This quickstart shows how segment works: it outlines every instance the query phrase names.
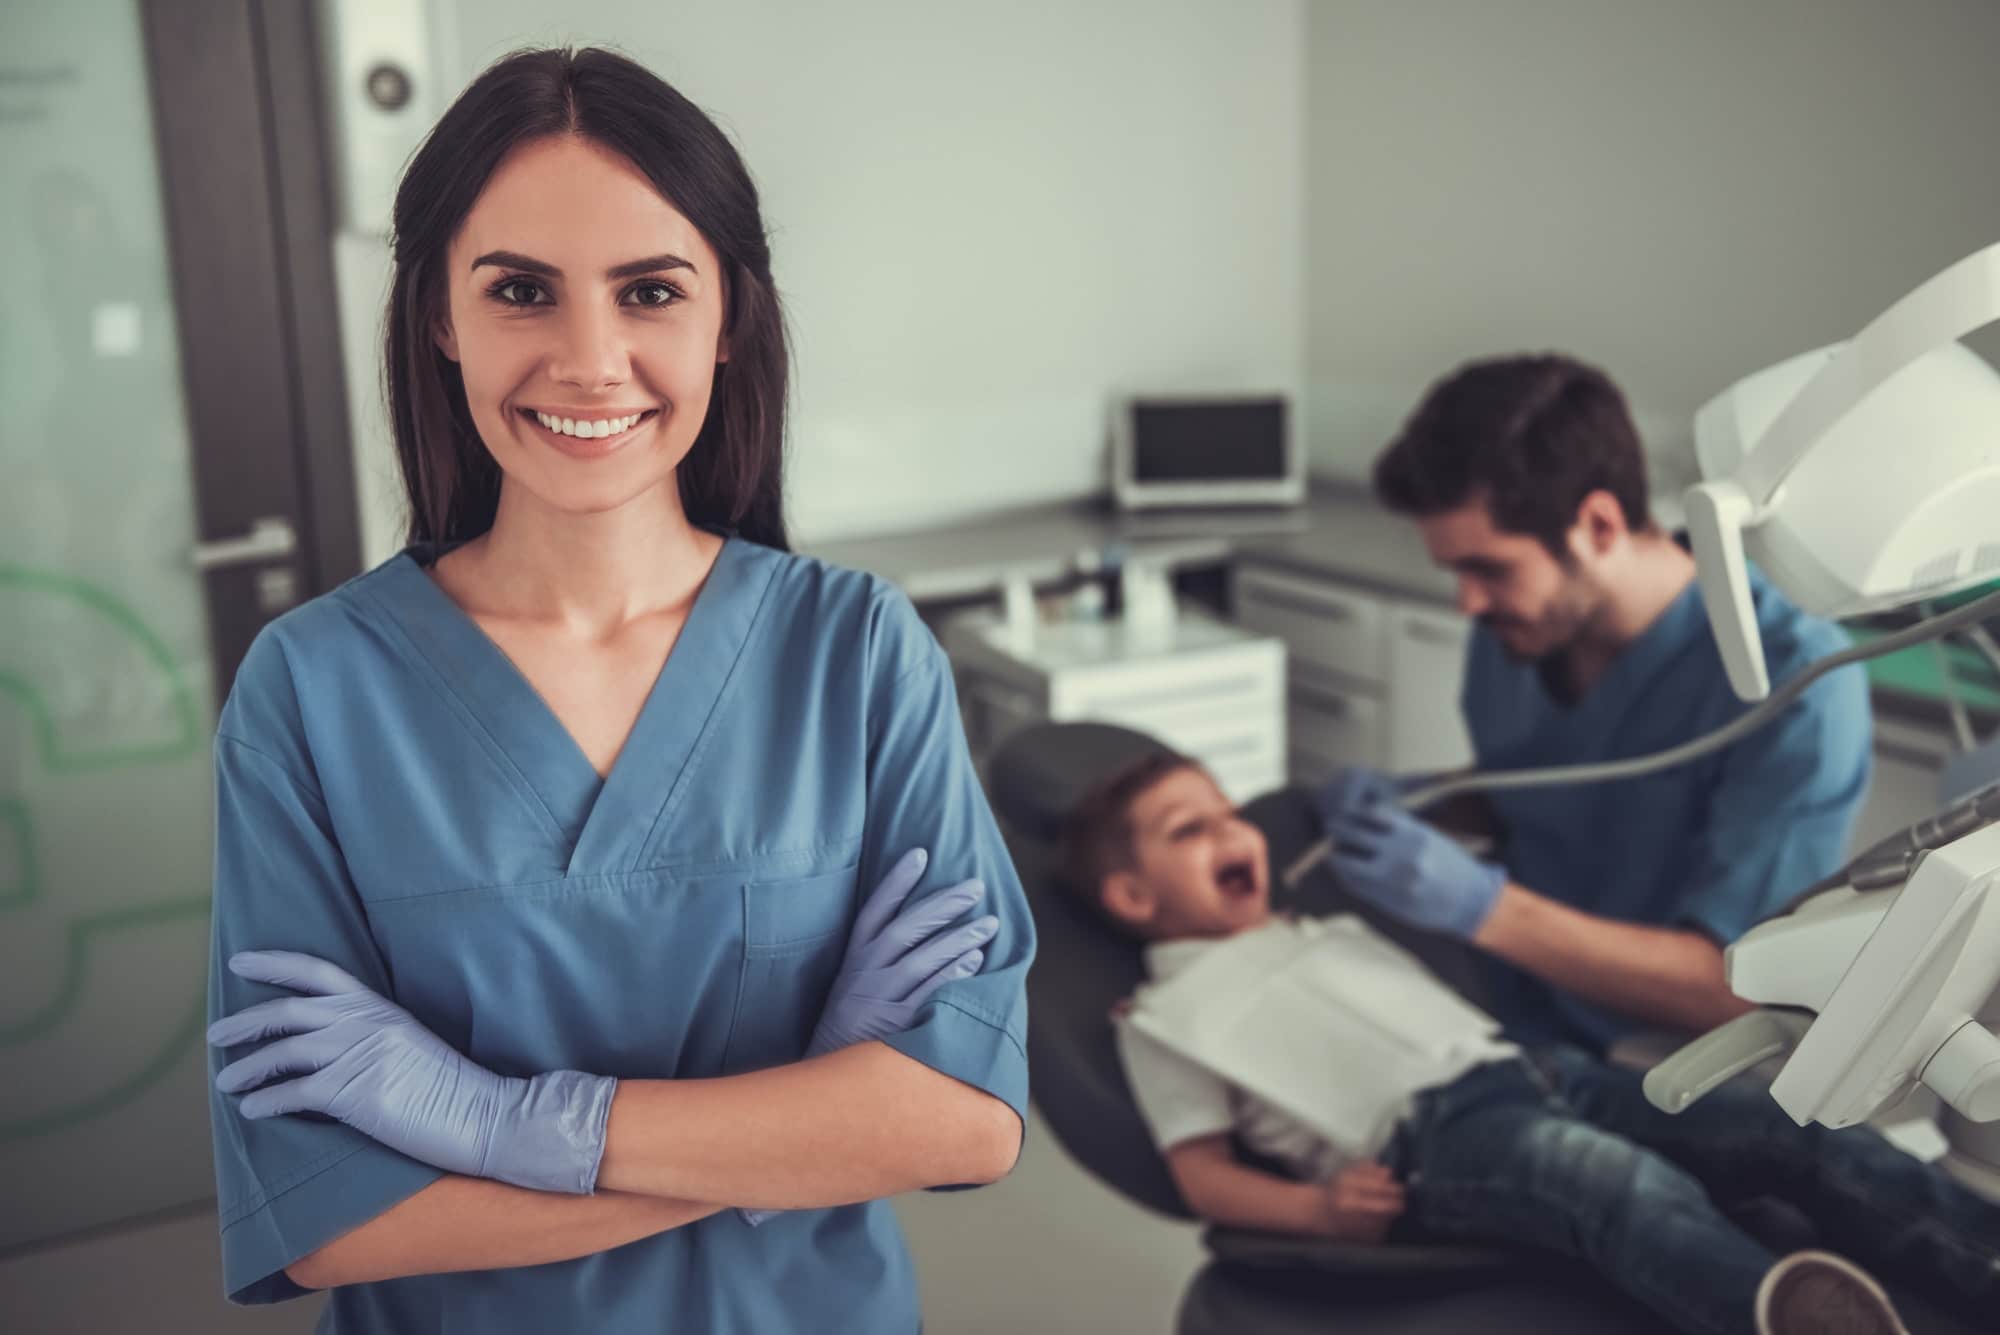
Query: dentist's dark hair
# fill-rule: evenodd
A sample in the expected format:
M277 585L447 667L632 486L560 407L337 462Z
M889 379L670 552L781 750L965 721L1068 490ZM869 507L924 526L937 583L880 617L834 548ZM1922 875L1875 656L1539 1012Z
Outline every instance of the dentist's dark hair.
M496 511L502 476L470 418L460 368L439 350L434 334L446 310L448 247L498 164L515 148L536 138L573 134L626 157L700 232L721 259L729 360L717 366L707 416L676 477L689 520L783 550L788 548L781 500L789 355L781 304L771 274L769 247L754 183L729 139L700 109L644 67L606 49L523 49L494 62L456 99L421 145L400 182L393 209L393 279L386 320L385 372L392 428L409 504L408 538L412 543L459 542L488 531Z
M1558 353L1490 358L1468 363L1433 386L1374 466L1373 481L1377 498L1391 511L1421 518L1453 510L1473 500L1483 501L1496 528L1534 537L1558 560L1569 561L1567 536L1586 497L1602 489L1617 501L1630 531L1652 531L1645 461L1640 437L1621 391L1601 369Z

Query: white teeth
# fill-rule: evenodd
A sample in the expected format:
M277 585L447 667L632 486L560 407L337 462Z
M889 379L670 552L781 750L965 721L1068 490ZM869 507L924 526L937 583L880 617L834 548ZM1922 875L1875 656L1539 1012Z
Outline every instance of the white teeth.
M555 417L537 410L535 416L539 423L547 429L579 438L601 438L620 433L637 424L644 414L640 413L617 418L588 420Z

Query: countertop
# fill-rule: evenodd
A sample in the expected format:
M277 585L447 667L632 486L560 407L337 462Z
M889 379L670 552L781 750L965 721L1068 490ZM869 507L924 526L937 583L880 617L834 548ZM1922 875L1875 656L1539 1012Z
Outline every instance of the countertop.
M886 577L920 603L996 594L1012 576L1045 586L1112 569L1131 558L1178 569L1245 560L1409 599L1447 605L1454 599L1454 578L1432 564L1414 524L1383 509L1362 486L1315 479L1307 503L1295 510L1120 514L1101 499L1061 502L1011 509L933 529L814 543L809 554ZM1949 725L1942 684L1927 646L1869 664L1878 704L1935 729ZM1972 708L1981 731L1993 724L2000 693L1961 686L1957 693Z
M1047 584L1111 569L1131 558L1176 568L1244 559L1425 601L1449 603L1453 596L1453 578L1431 564L1415 527L1379 507L1364 489L1348 484L1315 481L1307 504L1297 510L1119 514L1099 499L1016 508L940 528L813 544L811 554L841 565L867 570L893 581L917 601L968 597L996 591L1011 577L1024 577L1032 584Z

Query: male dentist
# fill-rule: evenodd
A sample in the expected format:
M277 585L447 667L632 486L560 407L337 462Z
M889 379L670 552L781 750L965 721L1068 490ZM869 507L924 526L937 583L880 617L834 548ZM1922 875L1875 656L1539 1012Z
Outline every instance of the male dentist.
M1569 1042L1600 1053L1632 1029L1706 1030L1748 1009L1727 987L1722 948L1838 865L1869 779L1871 723L1866 679L1858 665L1827 674L1766 727L1707 757L1641 779L1491 794L1497 861L1484 861L1393 801L1394 781L1368 770L1341 773L1318 795L1336 874L1355 895L1413 924L1472 941L1490 966L1494 1013L1521 1042ZM1374 488L1383 504L1417 523L1433 561L1457 575L1459 609L1476 620L1461 703L1480 770L1511 770L1614 760L1655 752L1705 734L1747 710L1731 689L1707 624L1690 554L1650 518L1642 446L1619 389L1597 368L1547 354L1474 362L1433 387L1375 467ZM1837 626L1804 614L1752 571L1759 624L1775 681L1847 645Z

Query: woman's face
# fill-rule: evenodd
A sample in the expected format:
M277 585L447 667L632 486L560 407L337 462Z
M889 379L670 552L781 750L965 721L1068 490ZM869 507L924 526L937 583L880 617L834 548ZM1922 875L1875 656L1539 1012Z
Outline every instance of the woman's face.
M570 514L607 512L670 482L706 416L717 364L728 359L722 331L725 295L718 258L702 235L628 160L585 139L559 135L529 142L509 153L492 175L447 251L447 315L437 332L438 345L461 369L472 419L511 489L523 489L548 508Z

